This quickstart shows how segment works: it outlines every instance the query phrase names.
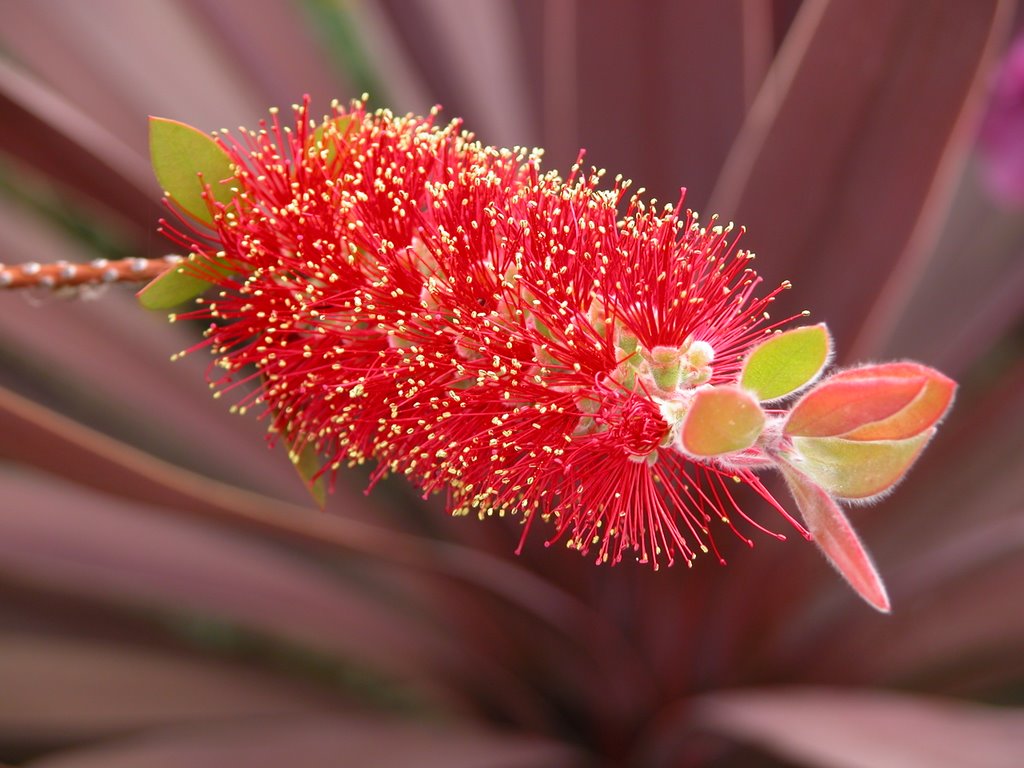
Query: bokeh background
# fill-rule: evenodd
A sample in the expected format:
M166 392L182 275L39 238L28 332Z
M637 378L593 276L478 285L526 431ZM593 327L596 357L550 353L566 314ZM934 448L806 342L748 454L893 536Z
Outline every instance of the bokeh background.
M204 355L168 362L198 331L139 309L128 286L63 298L35 292L0 297L0 764L38 768L205 766L420 766L522 768L549 766L819 766L826 768L1024 765L1024 61L1007 55L1022 21L1015 2L987 0L0 0L0 263L158 256L172 249L156 232L160 192L148 168L146 115L175 118L207 130L255 125L272 105L285 107L310 93L316 111L367 92L373 105L420 113L439 103L488 144L545 146L547 166L566 170L583 146L587 162L632 179L660 201L675 201L685 185L688 206L749 227L742 240L769 284L792 280L778 313L807 309L834 330L841 362L909 357L940 368L962 384L955 410L907 481L884 503L851 512L891 590L893 616L878 616L856 598L806 541L757 536L753 551L724 531L716 538L729 561L653 572L629 564L603 569L538 537L516 558L517 524L446 518L438 499L423 500L397 479L364 496L365 474L344 470L325 512L316 511L280 447L267 449L261 422L232 415L206 388ZM750 514L776 531L780 521L755 500Z

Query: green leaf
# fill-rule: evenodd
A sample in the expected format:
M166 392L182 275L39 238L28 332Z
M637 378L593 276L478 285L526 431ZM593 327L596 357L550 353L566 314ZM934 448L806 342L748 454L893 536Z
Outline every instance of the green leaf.
M916 436L902 440L870 441L857 441L836 437L794 437L792 441L794 454L788 458L793 465L832 495L839 498L868 500L893 488L904 476L935 432L934 428Z
M186 261L169 270L149 283L136 294L139 304L149 310L165 310L172 309L198 296L209 288L212 282L202 274L218 272L224 275L231 274L232 270L227 267L224 259L216 258L199 260L193 255Z
M760 401L772 401L788 396L808 385L818 377L827 363L831 352L831 338L824 323L798 328L774 335L754 348L744 362L739 381L742 387L754 393Z
M327 472L316 475L322 469L322 462L313 444L307 443L297 454L289 448L289 456L292 462L316 504L323 510L326 503L327 487Z
M212 225L213 221L204 194L204 186L208 183L213 199L226 205L234 199L234 173L230 156L211 137L195 128L180 122L151 116L149 123L150 154L155 175L165 193L179 208L200 221Z
M352 115L344 115L330 120L326 120L318 126L312 135L309 145L314 148L320 153L326 167L333 163L339 152L339 147L345 145L349 136L358 130L359 124L355 123ZM327 129L331 126L330 133Z
M699 457L713 457L742 451L754 445L764 428L765 422L764 412L751 394L737 387L718 386L700 389L695 392L682 426L679 439L683 450L688 454Z
M825 556L861 597L878 610L887 613L890 609L890 603L883 583L867 552L843 511L827 492L791 465L780 463L779 467L812 537Z
M150 153L155 176L166 194L181 210L207 225L214 224L205 195L210 194L213 200L228 205L233 201L235 178L230 156L209 136L195 128L180 122L162 118L150 117ZM207 259L200 264L193 255L188 261L170 270L152 281L137 294L140 304L147 309L158 310L172 309L196 297L209 288L211 281L202 275L207 272L230 273L223 260Z

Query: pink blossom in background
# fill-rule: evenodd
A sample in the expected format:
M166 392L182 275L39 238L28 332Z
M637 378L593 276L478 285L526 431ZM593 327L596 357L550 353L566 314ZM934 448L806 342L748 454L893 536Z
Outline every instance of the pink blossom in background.
M998 200L1008 205L1024 205L1024 34L1013 42L996 76L988 110L980 134L980 144L983 178L992 195Z

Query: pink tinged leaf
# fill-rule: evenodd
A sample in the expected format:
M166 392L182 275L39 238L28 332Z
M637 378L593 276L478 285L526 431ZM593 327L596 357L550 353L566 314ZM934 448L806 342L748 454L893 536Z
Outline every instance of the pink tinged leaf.
M871 424L867 424L845 435L847 439L864 440L897 440L910 437L936 425L945 417L951 407L957 386L954 381L934 369L912 363L896 363L874 367L898 374L905 372L909 379L919 374L925 378L925 384L917 396L907 407L887 418Z
M751 394L737 387L727 386L706 387L696 391L684 421L679 439L683 449L687 454L700 457L714 457L744 450L754 445L764 428L765 415L758 403Z
M933 369L913 363L893 363L884 365L864 366L835 374L805 395L792 409L784 428L786 435L806 437L843 437L853 440L900 440L915 436L936 425L946 413L951 403L956 386L954 382Z
M831 437L817 438L794 437L793 442L794 456L790 459L800 470L834 496L845 499L870 500L894 487L904 476L936 431L932 429L911 438L891 441L857 441Z
M792 410L785 424L784 431L787 435L807 437L831 437L844 435L865 425L889 418L909 406L924 388L924 381L886 378L839 381L830 378L803 397Z
M933 369L915 362L905 361L863 365L839 371L830 376L828 380L850 380L869 379L881 377L901 378L910 379L937 374Z
M739 381L742 387L753 392L760 401L772 401L793 394L817 379L826 365L831 354L832 347L830 335L824 323L800 328L773 335L753 349L744 362Z
M780 463L779 468L784 477L803 518L814 540L826 557L862 598L881 612L890 612L890 602L880 577L864 547L846 517L843 511L829 494L801 472L784 463Z

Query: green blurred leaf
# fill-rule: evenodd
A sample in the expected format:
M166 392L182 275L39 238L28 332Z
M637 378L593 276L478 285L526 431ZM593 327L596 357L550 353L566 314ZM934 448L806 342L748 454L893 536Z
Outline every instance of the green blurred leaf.
M764 428L765 416L759 405L749 393L737 387L719 386L701 389L696 392L686 416L680 435L681 446L688 454L701 457L712 457L745 450L754 444Z
M770 401L785 397L806 386L818 377L825 366L831 353L831 338L824 323L798 328L774 335L753 349L745 360L740 376L740 385L753 393L762 401Z
M900 481L935 432L931 429L914 437L902 440L860 442L837 437L794 437L792 441L796 457L794 464L829 493L839 498L854 499L869 499L890 489Z
M328 167L338 155L339 149L346 141L349 135L358 129L358 124L354 124L352 115L346 115L329 120L326 120L318 126L312 135L309 145L320 150L324 164Z
M226 266L226 259L219 258L197 259L194 254L185 262L171 269L153 280L137 293L138 302L145 308L152 310L167 310L178 306L198 296L211 287L211 280L204 277L201 273L228 275L233 271Z
M180 122L151 116L149 123L150 154L154 172L164 191L181 209L202 222L212 225L213 221L207 203L204 186L208 184L213 200L228 205L233 199L234 170L229 155L209 136L195 128Z
M300 451L296 452L289 448L289 455L304 484L315 502L322 510L326 504L327 490L327 472L317 475L322 466L322 462L313 444L307 443Z
M322 48L333 60L334 65L348 76L354 85L354 92L371 94L382 103L389 102L389 89L385 83L386 79L380 77L367 53L367 44L370 39L354 17L354 8L344 3L338 3L333 0L304 0L299 4L308 16L311 30L319 39Z

